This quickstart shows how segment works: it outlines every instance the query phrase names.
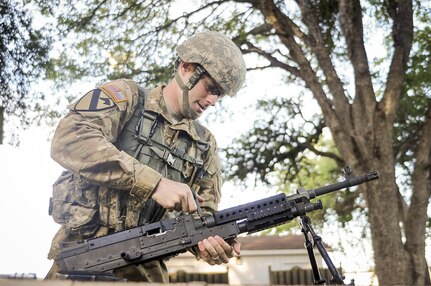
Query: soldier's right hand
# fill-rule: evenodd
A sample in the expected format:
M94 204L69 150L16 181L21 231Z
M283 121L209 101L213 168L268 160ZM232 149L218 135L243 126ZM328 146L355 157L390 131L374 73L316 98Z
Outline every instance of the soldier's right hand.
M178 211L182 211L192 213L197 210L197 206L190 188L188 185L170 180L163 177L158 184L152 196L152 198L164 208L170 211L174 210ZM198 195L197 196L199 201L203 203L204 198Z

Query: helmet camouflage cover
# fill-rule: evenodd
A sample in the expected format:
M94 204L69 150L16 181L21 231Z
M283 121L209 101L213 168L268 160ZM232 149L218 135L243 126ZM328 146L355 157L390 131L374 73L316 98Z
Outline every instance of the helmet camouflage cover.
M231 39L220 33L212 31L207 31L195 35L176 47L179 58L185 62L200 64L209 74L222 88L225 94L232 96L236 94L241 87L245 79L246 69L244 61L241 52Z

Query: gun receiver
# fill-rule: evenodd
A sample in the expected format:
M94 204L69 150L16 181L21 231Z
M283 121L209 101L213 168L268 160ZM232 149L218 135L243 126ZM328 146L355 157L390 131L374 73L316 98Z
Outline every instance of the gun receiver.
M191 248L197 246L198 242L210 236L218 235L227 240L232 239L242 233L251 233L276 226L287 222L298 216L304 217L308 212L321 209L322 205L320 201L314 202L309 201L318 196L341 189L357 185L379 178L378 172L371 172L361 176L348 178L344 181L313 190L298 189L296 194L288 196L280 194L216 212L212 215L198 217L188 214L174 218L140 226L101 237L86 240L78 242L74 245L63 246L58 259L61 269L60 273L70 277L78 277L86 273L109 275L113 270L130 264L143 263L154 260L172 257L186 251Z

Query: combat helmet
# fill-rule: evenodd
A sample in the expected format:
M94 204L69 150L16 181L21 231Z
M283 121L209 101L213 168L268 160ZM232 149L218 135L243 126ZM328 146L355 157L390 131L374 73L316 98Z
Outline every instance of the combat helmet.
M203 67L208 74L220 85L223 90L224 94L232 96L236 94L241 87L245 80L246 68L241 52L231 39L218 32L210 31L206 31L195 35L176 47L176 50L180 59L185 62L196 63Z

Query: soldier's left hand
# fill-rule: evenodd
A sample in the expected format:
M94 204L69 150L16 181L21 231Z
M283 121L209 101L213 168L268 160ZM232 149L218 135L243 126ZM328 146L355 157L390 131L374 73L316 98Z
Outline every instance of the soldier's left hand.
M228 263L229 259L233 257L235 254L238 255L240 254L240 244L238 241L234 240L229 243L219 236L211 237L203 240L198 243L198 253L200 257L206 262L211 265L221 264Z

